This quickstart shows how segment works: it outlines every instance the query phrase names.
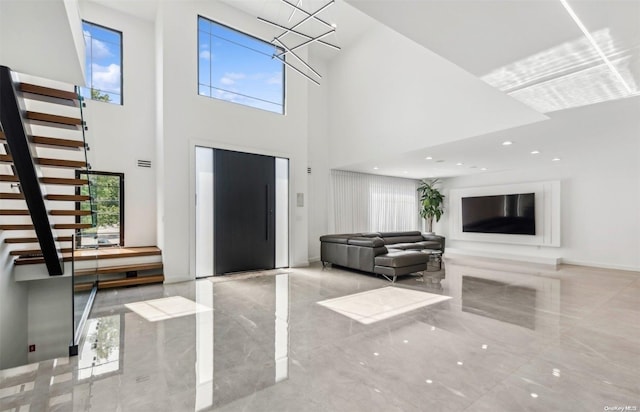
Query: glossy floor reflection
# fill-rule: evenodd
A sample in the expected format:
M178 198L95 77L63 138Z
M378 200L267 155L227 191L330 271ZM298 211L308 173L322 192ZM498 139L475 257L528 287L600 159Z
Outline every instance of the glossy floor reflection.
M390 286L384 279L335 268L322 269L319 265L222 282L210 280L100 291L87 326L87 337L78 358L53 360L0 372L0 411L189 411L208 410L235 411L601 411L608 407L640 406L640 273L566 266L556 272L540 267L483 261L447 259L445 279L438 283L438 272L424 278L402 277L395 286L452 297L446 300L366 325L330 310L317 302ZM197 303L199 309L151 322L124 305L176 296Z

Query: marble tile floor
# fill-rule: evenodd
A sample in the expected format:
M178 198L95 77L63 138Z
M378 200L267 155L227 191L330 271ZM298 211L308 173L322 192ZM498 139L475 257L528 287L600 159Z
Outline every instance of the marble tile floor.
M389 287L387 280L346 270L315 265L266 276L250 276L223 282L207 280L99 291L79 357L55 359L0 372L0 411L361 411L575 411L638 410L640 406L640 273L570 266L552 270L541 266L467 259L445 259L446 278L437 282L442 273L428 274L424 282L412 275L401 278L394 286L446 296L451 298L367 325L320 306L319 301ZM180 307L190 301L214 310L182 311L153 323L124 306L171 297L182 297Z

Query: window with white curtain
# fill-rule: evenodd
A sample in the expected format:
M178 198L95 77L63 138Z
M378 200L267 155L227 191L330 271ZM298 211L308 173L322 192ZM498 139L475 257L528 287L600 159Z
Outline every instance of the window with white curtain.
M419 181L410 179L373 175L337 170L332 170L331 175L333 202L333 211L332 215L333 229L336 233L404 231L411 230L420 230L419 205L419 197L417 191Z

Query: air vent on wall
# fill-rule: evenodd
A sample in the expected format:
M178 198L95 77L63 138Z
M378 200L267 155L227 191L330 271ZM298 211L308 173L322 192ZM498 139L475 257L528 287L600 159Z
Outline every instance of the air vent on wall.
M307 173L310 174L311 174L311 167L308 167L307 169Z
M138 160L137 163L138 167L150 168L151 166L151 161L149 160Z

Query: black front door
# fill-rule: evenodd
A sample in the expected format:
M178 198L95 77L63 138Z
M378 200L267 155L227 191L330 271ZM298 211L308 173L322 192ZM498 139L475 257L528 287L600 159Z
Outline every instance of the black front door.
M275 158L266 156L216 149L214 153L214 188L215 210L214 248L215 274L264 269L274 269L275 262Z

